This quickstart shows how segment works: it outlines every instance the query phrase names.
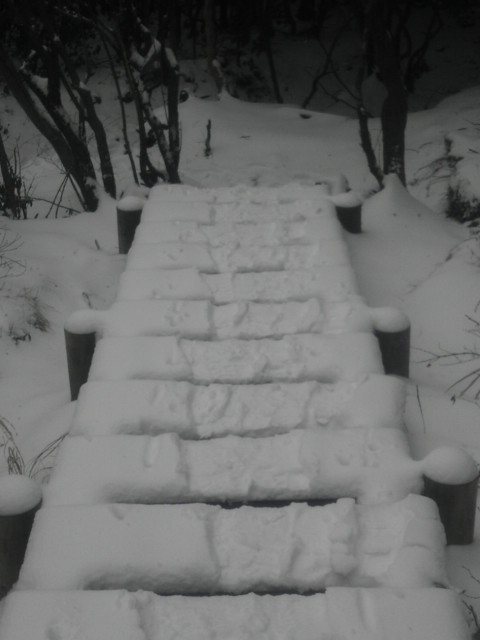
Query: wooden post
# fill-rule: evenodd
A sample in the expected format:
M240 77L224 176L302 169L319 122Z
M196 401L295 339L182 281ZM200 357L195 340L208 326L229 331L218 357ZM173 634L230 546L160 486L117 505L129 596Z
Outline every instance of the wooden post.
M35 514L40 507L42 498L42 490L40 486L28 477L13 474L0 478L0 598L4 597L18 579L20 569L23 562L26 549Z
M127 254L132 244L137 226L139 225L141 219L141 215L145 200L134 196L126 196L117 203L117 223L119 254Z
M424 495L430 498L436 502L441 520L444 527L448 545L465 545L473 543L478 483L478 475L469 482L456 485L449 485L424 477Z
M362 198L356 193L350 191L345 193L336 195L331 198L335 206L337 217L343 228L350 233L355 234L361 233L362 229Z
M361 205L356 205L351 207L347 207L336 205L336 211L337 217L344 229L350 233L354 234L358 234L362 232L361 219Z
M400 331L392 332L388 332L376 330L375 334L379 342L384 368L386 374L395 375L407 378L409 377L410 343L410 326Z
M73 402L77 399L81 386L87 381L92 360L96 341L96 332L82 333L74 332L66 328L64 329L69 379L71 399Z
M384 368L386 374L399 376L409 378L410 344L410 323L408 317L402 312L394 308L380 308L371 310L375 335L378 339Z
M433 450L423 459L424 489L424 495L430 498L436 502L441 520L445 530L447 544L462 545L473 543L479 473L475 460L465 451L456 447L444 446Z

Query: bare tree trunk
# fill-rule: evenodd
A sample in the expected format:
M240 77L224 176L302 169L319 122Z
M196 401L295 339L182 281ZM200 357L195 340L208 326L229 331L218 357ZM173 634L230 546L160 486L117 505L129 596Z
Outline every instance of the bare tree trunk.
M105 129L97 114L91 93L88 89L82 89L79 83L77 90L82 97L86 112L86 118L94 134L98 152L103 184L106 192L113 198L116 198L116 185L114 172L113 168Z
M177 66L175 69L171 69L169 74L167 103L168 109L168 123L169 145L172 155L172 160L175 170L173 176L179 184L180 180L178 173L180 157L181 144L180 135L180 127L178 107L179 83L179 71Z
M262 15L262 38L269 67L274 91L275 98L278 103L283 103L283 98L281 93L271 45L271 17L272 5L271 0L265 0Z
M4 49L0 46L0 71L14 97L41 134L45 136L55 150L67 172L72 175L78 186L83 200L82 204L87 210L94 211L98 208L98 198L96 190L96 176L89 155L85 158L83 146L77 137L79 144L75 144L75 136L68 141L61 130L52 125L51 121L43 114L29 92L22 77L10 60Z
M406 94L403 86L403 82L399 83L397 78L393 78L386 85L388 90L388 94L384 102L381 117L383 137L383 170L385 174L396 173L404 186L406 184L405 163L405 132L407 121L407 112L408 108Z
M154 167L149 157L147 147L147 137L144 116L142 98L138 87L138 83L129 62L127 52L121 35L115 36L115 44L120 55L129 87L135 106L138 125L139 143L139 175L144 184L149 187L153 186L157 183L159 178L163 179L163 175Z
M125 152L129 159L133 178L135 183L139 184L138 176L136 167L132 152L131 146L128 134L127 121L124 103L118 76L113 59L111 50L104 32L100 26L96 26L98 31L107 56L111 72L115 85L121 113L122 125L122 130Z
M17 201L14 181L12 175L10 162L4 145L2 133L2 126L0 121L0 168L2 176L5 193L5 199L7 214L10 217L15 218L19 218L19 208L17 204Z
M367 13L367 33L373 45L374 59L380 79L386 89L387 94L384 100L381 115L383 142L383 174L393 173L397 174L402 183L406 185L405 166L405 131L407 122L408 110L407 90L404 83L399 54L389 28L387 13L388 7L384 0L372 0Z
M214 0L205 0L204 10L205 30L207 61L209 71L215 82L218 94L220 93L223 87L223 79L221 74L217 57L217 43L215 19L215 5Z
M368 125L368 114L362 104L359 104L357 111L359 125L361 146L366 156L369 169L372 174L377 180L380 186L383 186L383 180L384 176L382 171L378 164L372 143L370 131Z
M79 113L80 117L87 121L93 132L97 147L103 184L106 192L113 198L117 197L115 179L106 133L103 125L97 114L95 106L95 100L90 91L81 81L76 69L69 56L48 15L44 6L41 3L38 7L45 28L51 39L50 49L44 52L42 47L37 45L38 51L49 64L51 79L55 78L63 83L67 91ZM57 110L61 108L61 104L47 100L49 104L43 103L51 116L51 110L47 105L55 106ZM90 158L86 140L81 139L81 140ZM60 58L65 65L66 75L62 69L59 62ZM23 6L24 0L17 0Z

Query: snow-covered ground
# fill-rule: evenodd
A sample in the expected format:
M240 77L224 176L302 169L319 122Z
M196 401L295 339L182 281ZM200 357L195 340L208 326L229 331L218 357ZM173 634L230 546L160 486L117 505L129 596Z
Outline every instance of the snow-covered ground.
M480 352L480 342L475 332L480 296L480 248L475 234L444 217L446 185L460 185L466 194L473 197L478 186L477 131L479 89L471 89L445 100L433 109L410 114L407 141L408 192L394 179L389 179L385 190L369 198L363 208L363 234L349 237L349 249L361 291L370 307L394 305L409 314L412 326L411 382L406 404L406 421L415 455L420 458L437 445L453 443L464 447L480 462L480 408L476 396L480 383L467 388L473 377L461 379L479 366L477 357L464 364L448 354ZM12 272L1 279L0 318L0 417L15 430L15 439L26 464L70 427L74 407L69 398L63 331L64 323L73 311L84 308L107 309L115 300L119 278L125 266L125 258L117 254L115 203L105 196L98 211L57 219L45 219L46 203L33 203L27 222L2 219L0 237L14 244L5 255L20 262L11 264ZM223 93L220 100L202 100L193 96L181 105L182 139L181 175L186 184L214 187L237 185L276 186L292 182L311 185L326 175L345 174L352 188L369 196L374 186L359 145L357 123L349 117L309 111L290 106L242 103ZM12 134L23 133L24 171L27 180L34 177L37 195L53 197L60 181L58 172L12 101L5 97L2 109L8 109ZM475 545L449 548L449 570L451 582L465 592L465 603L477 608L480 591L480 536L478 525ZM453 169L446 161L445 136L453 137L457 154L463 158ZM207 120L212 122L212 155L205 157L204 144ZM114 114L119 107L104 87L104 110ZM5 439L2 472L7 473L7 455L12 442ZM113 161L122 167L126 165L120 147ZM128 186L126 172L122 188Z

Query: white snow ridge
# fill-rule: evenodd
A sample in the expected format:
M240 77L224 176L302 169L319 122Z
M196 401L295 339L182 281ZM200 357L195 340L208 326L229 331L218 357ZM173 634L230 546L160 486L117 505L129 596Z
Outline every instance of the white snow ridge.
M461 482L464 458L449 450L414 461L403 421L405 385L401 378L386 375L374 329L380 316L388 326L389 312L370 310L361 297L327 183L318 187L204 189L170 185L153 188L145 205L114 305L108 311L75 313L68 325L72 332L96 332L98 339L87 383L82 387L69 433L62 445L35 521L18 582L6 599L0 622L1 640L250 640L467 640L470 636L461 607L446 575L445 534L435 502L421 495L424 473L433 471L445 481Z

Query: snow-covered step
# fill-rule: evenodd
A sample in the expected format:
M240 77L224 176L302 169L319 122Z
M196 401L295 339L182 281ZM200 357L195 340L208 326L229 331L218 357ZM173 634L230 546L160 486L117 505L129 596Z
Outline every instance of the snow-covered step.
M382 360L377 340L372 333L347 333L330 335L304 334L287 336L277 339L207 341L180 339L173 337L139 337L105 338L98 341L93 358L89 376L89 380L155 379L189 381L206 384L217 382L238 384L247 383L288 382L311 380L322 382L335 382L339 380L355 381L370 373L383 373Z
M89 381L81 389L70 431L72 435L156 434L175 431L185 438L209 438L228 435L266 436L288 432L295 429L382 428L402 429L405 397L405 383L398 378L381 375L368 375L354 382L339 381L333 384L313 382L232 385L224 384L196 385L186 382L143 380L113 381Z
M212 206L213 217L214 223L231 222L261 222L274 221L295 222L320 217L325 214L330 215L335 214L335 206L327 199L318 200L298 199L285 201L280 200L275 202L261 201L238 201L234 203L217 203Z
M192 221L201 224L211 224L227 222L241 223L246 222L290 222L301 221L326 215L335 214L335 205L327 198L318 198L314 200L305 198L267 199L261 198L219 202L221 201L198 200L194 201L182 200L172 200L168 201L152 196L146 202L142 211L142 221L146 222L159 221Z
M327 301L345 301L358 294L356 279L351 267L345 264L332 267L324 267L314 270L277 271L239 273L204 274L195 269L127 269L120 278L117 299L139 300L144 299L170 299L211 300L217 304L244 301L266 302L303 301L313 298L323 299Z
M208 340L233 338L250 339L277 337L299 333L321 333L326 334L373 330L373 321L370 309L360 300L355 298L351 301L326 303L315 298L307 301L292 301L273 303L260 303L245 301L216 305L207 300L200 301L182 300L118 300L106 311L84 310L75 314L77 324L83 321L88 330L94 325L98 337L138 336L175 336Z
M319 591L331 585L421 587L447 584L445 573L445 538L435 503L421 496L411 495L399 502L372 506L359 505L347 498L323 507L310 507L303 503L292 503L288 507L274 508L243 507L225 510L215 506L198 504L149 506L116 504L111 505L44 507L37 514L16 589L45 589L146 589L161 594L235 594L251 592L292 592Z
M339 240L329 240L308 245L249 246L225 245L214 247L200 243L177 242L161 243L134 243L128 254L127 269L177 269L194 268L204 273L277 271L318 269L327 266L349 264L349 257L345 242Z
M64 440L57 455L54 472L44 493L44 506L108 503L158 503L209 502L217 503L236 502L337 499L344 497L354 497L365 503L392 502L422 490L422 463L412 460L405 432L397 429L354 429L335 430L298 430L292 433L262 438L232 436L210 440L183 441L174 432L154 437L126 435L111 437L70 437Z
M149 192L148 201L165 202L209 202L234 203L240 200L248 200L256 202L280 202L287 203L302 199L316 200L332 194L332 195L347 191L348 187L347 182L344 176L320 176L315 185L297 183L293 182L273 187L254 187L246 185L238 185L230 187L220 187L212 188L196 187L184 184L180 185L163 184L152 188Z
M250 594L238 596L214 596L207 598L180 596L163 597L147 592L130 593L123 591L16 591L7 596L0 625L0 636L9 640L69 640L75 638L93 640L225 640L256 640L260 637L281 640L388 640L470 640L470 634L457 595L446 589L387 589L330 587L325 593L308 596L292 595L273 596Z
M247 246L310 245L320 241L341 239L342 235L336 216L325 213L321 217L295 222L279 222L245 223L226 222L214 224L201 224L191 221L160 221L152 222L144 221L136 230L134 244L179 242L192 243L202 243L217 247L224 245L234 245Z

